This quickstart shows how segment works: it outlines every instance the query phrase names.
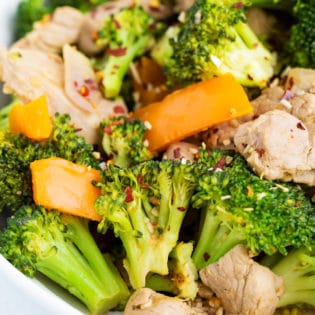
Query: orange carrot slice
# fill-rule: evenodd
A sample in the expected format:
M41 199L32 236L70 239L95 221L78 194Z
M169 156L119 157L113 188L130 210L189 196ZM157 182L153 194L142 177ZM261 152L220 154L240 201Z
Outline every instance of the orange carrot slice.
M10 130L15 133L21 133L32 140L39 141L47 139L50 135L52 130L52 124L48 109L47 100L45 95L41 95L41 96L29 103L25 105L21 103L14 105L10 112L9 117L9 122Z
M216 124L236 118L252 112L252 107L243 88L230 73L225 75L194 84L174 92L165 97L162 101L151 104L140 109L134 112L135 117L145 121L149 122L152 128L146 132L146 137L151 151L158 151L164 149L173 142L181 140L196 133L206 129Z
M101 216L96 213L94 206L94 202L101 194L101 190L93 185L92 181L101 181L101 175L100 171L93 169L89 167L76 164L64 159L53 157L32 162L30 165L32 175L33 195L34 200L37 205L41 205L48 209L54 209L64 213L82 217L97 221L101 221Z

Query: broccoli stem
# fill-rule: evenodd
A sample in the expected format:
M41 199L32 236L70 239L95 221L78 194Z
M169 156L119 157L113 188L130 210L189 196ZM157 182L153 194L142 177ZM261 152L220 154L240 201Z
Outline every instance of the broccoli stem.
M93 314L99 314L116 306L125 300L129 295L128 289L117 270L113 266L109 259L101 254L97 246L88 229L87 221L77 218L69 216L64 216L63 220L69 232L69 242L65 242L62 235L56 235L58 244L64 244L64 246L58 246L58 249L46 258L38 261L38 270L57 283L68 290L85 304Z
M122 85L124 76L125 76L132 61L138 56L142 54L147 46L150 36L144 36L138 39L131 47L123 47L126 49L126 53L122 56L109 55L106 62L104 70L104 74L103 83L105 96L108 98L113 98L119 95Z
M243 41L248 48L252 49L256 47L258 45L260 45L257 36L252 30L247 23L239 22L234 27L236 31Z
M205 209L203 214L201 232L195 249L194 250L192 257L197 269L199 270L205 267L210 264L215 262L226 253L235 246L240 243L244 240L244 235L237 229L232 229L229 227L222 224L222 219L218 217L217 213L212 211L211 207L210 209Z
M290 305L301 304L307 304L315 307L315 276L314 272L315 268L315 258L312 252L304 248L300 248L291 251L288 255L282 258L272 269L272 271L283 278L285 289L285 291L279 300L278 307L282 307Z
M121 276L108 257L104 255L102 255L89 230L88 221L84 219L76 218L69 216L63 216L63 222L67 225L69 234L71 235L71 239L81 252L83 254L94 273L102 284L111 284L109 285L105 285L103 292L107 297L109 309L115 306L128 296L129 294L127 287Z

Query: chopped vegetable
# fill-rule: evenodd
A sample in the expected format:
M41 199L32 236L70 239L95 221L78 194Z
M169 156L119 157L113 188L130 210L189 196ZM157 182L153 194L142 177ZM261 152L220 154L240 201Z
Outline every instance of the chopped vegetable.
M21 103L15 104L12 108L9 115L9 126L11 131L15 133L21 133L32 140L39 141L49 138L53 127L48 109L47 100L45 95L42 95L36 99L25 105Z
M135 111L134 115L135 117L147 122L151 125L151 129L147 131L146 138L149 142L149 149L153 151L158 151L164 149L169 145L174 142L185 138L216 124L250 113L252 108L244 90L231 74L227 74L220 77L214 78L194 84L170 94L161 101L154 103Z
M34 200L37 205L41 205L48 209L56 209L62 212L98 221L102 218L96 212L94 208L94 203L96 199L101 193L100 189L94 186L92 182L97 182L101 180L101 175L100 171L94 169L86 166L76 164L64 159L51 157L53 158L38 160L31 163L30 166L32 175L33 191Z

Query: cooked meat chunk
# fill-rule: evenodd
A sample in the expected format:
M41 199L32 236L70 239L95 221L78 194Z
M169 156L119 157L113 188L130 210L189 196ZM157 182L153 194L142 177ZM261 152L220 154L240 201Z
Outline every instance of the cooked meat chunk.
M193 162L195 157L195 155L198 151L198 146L188 142L176 142L178 143L171 144L165 152L163 156L164 159L178 159L182 160L182 159Z
M74 8L65 6L57 8L51 16L49 20L40 21L35 24L34 30L18 41L11 48L28 48L37 49L49 53L60 53L62 48L66 44L71 44L77 42L81 28L85 16L78 10Z
M313 88L315 87L315 69L297 68L293 68L288 71L288 72L286 76L284 87L286 90L290 90L294 93L298 93L302 91L309 91Z
M311 149L310 136L306 127L303 122L287 112L279 110L274 110L266 113L254 120L243 124L239 126L234 137L234 141L236 148L247 160L255 172L261 176L271 180L280 179L287 181L292 180L297 171L305 171L311 169L308 163L308 156Z
M285 109L286 109L285 105L281 105L281 100L285 92L284 88L280 86L276 85L276 86L266 88L262 91L261 95L254 99L251 103L253 107L254 115L254 117L257 117L267 112L278 108Z
M80 58L81 53L72 49L76 52L75 56L70 54L70 59L73 58L70 65L66 62L67 73L66 80L71 80L72 76L68 72L75 71L76 81L69 82L77 89L78 98L76 99L68 95L65 90L65 65L61 57L55 54L51 54L32 49L15 49L8 52L4 49L0 51L0 81L4 81L4 91L8 93L15 93L22 101L26 103L36 98L42 94L46 95L48 102L49 110L51 115L57 112L62 113L69 113L76 129L85 137L87 141L94 143L97 141L99 124L102 118L111 114L116 113L122 114L126 112L125 106L122 100L112 101L106 100L102 98L100 93L97 89L91 93L92 97L85 107L78 101L90 91L82 90L81 86L75 87L76 84L87 79L79 77L88 73L92 75L93 73L90 69L86 69L90 65L81 60L86 57ZM94 80L93 76L90 80L86 81L86 85Z
M283 292L283 283L281 278L273 273L267 268L256 263L249 255L245 247L241 245L237 245L217 262L212 264L200 270L200 276L203 283L212 289L221 300L225 311L224 315L272 315L276 308L279 298Z
M124 314L127 315L191 315L197 315L197 313L187 304L183 300L176 298L167 296L156 292L148 288L142 288L134 292L130 298L125 308Z

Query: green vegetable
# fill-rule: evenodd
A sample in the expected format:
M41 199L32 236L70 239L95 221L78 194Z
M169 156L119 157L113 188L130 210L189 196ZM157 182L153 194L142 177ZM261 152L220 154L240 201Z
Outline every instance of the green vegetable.
M92 9L98 5L107 2L107 0L22 0L19 4L16 12L15 21L15 40L23 37L29 32L33 29L34 22L41 20L44 15L52 13L57 7L62 6L71 6L77 8L82 11L85 12Z
M254 6L276 10L280 10L288 12L291 14L292 24L288 41L284 46L284 50L288 53L289 65L308 68L315 68L315 0L249 0L253 7Z
M128 70L130 65L134 59L144 54L154 39L154 35L160 27L160 24L155 22L153 18L149 14L144 11L142 7L138 5L124 8L117 13L110 16L104 20L102 28L98 32L99 39L97 40L97 44L103 45L107 45L106 57L105 55L103 74L103 85L105 96L108 98L113 98L119 95L122 85L123 80Z
M87 143L84 138L78 135L72 125L68 114L61 115L57 114L54 120L54 128L51 136L47 141L39 142L35 142L20 134L16 134L9 131L4 131L0 132L0 189L1 193L0 198L0 212L4 210L14 211L23 205L29 205L33 200L31 184L31 176L29 164L36 160L55 156L63 158L79 164L86 165L99 169L99 162L94 156L94 151L93 146Z
M153 158L152 154L148 149L144 141L144 136L147 129L143 121L131 117L123 116L113 116L115 117L105 118L101 123L102 146L106 154L111 157L114 164L120 167L128 167Z
M164 53L160 48L158 53L154 51L153 56L157 54L159 59L160 54L166 55L165 63L168 84L172 86L184 85L203 80L229 72L233 74L238 81L244 86L253 87L257 86L261 88L265 87L272 76L274 72L274 58L270 51L264 47L248 25L243 6L239 1L231 0L226 1L212 0L196 0L192 6L183 14L180 17L178 26L179 30L177 35L170 34L170 43L174 52L169 59L169 47L166 42L163 46L166 50Z
M63 215L55 211L47 211L43 207L30 205L20 208L8 221L6 229L0 233L0 253L22 272L30 277L34 277L37 271L43 274L63 287L83 302L93 314L101 314L127 301L129 294L128 288L109 258L102 255L88 229L88 221L72 216Z
M315 222L314 207L301 189L294 184L273 182L262 179L254 174L247 166L246 161L236 153L215 150L210 155L203 149L199 161L213 171L200 175L197 185L197 191L192 198L192 206L201 210L200 232L193 255L193 259L198 270L216 261L236 245L242 243L248 247L253 255L263 252L269 255L278 252L285 255L289 246L297 247L308 246L312 240L314 234Z
M284 284L284 292L281 296L277 307L285 307L294 305L298 305L315 307L315 249L314 243L309 247L304 247L292 249L289 252L286 256L276 255L265 257L258 262L268 267L276 274L282 277Z
M102 190L102 196L97 199L95 205L96 211L104 217L98 226L98 230L104 233L108 228L112 228L116 236L120 238L126 253L124 260L124 266L127 271L132 287L136 289L145 286L147 274L154 273L166 276L169 272L168 264L169 254L177 244L180 229L189 205L194 188L196 178L191 164L183 164L179 161L169 160L156 161L150 160L129 168L118 168L110 164L104 175L104 181L100 186Z

